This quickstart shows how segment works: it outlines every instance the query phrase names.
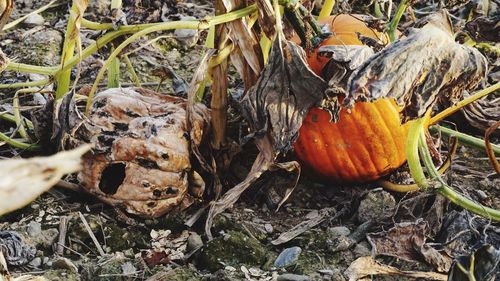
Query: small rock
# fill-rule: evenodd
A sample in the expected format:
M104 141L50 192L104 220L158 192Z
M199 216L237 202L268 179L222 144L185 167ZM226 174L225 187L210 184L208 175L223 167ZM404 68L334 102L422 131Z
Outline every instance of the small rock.
M266 229L267 233L272 234L274 229L273 230L273 226L271 224L267 223L264 225L265 231Z
M26 231L29 236L32 237L36 237L42 234L41 224L40 223L33 221L31 221L26 227Z
M478 196L480 200L485 200L489 197L488 196L483 190L475 189L477 190L474 190Z
M34 258L31 262L30 260L29 265L34 267L39 268L42 264L42 258L38 257Z
M190 234L187 240L187 251L189 252L194 251L202 247L203 246L203 242L201 237L195 232L190 232Z
M355 245L354 250L353 250L356 257L356 258L366 256L370 256L371 254L371 252L367 243L363 241Z
M296 274L284 273L286 274L279 275L277 279L279 281L308 281L310 280L309 276L304 275L300 275Z
M67 258L61 257L60 257L53 261L52 265L52 269L62 269L67 270L74 273L78 273L78 268L74 265L72 261Z
M342 226L335 226L337 227L332 227L327 230L329 237L335 237L348 236L351 232L348 227Z
M50 260L49 257L43 257L42 262L43 266L44 265L48 264ZM51 264L52 266L52 263Z
M358 219L360 222L373 221L381 221L391 216L396 204L394 197L389 193L383 190L371 190L367 195L360 203L358 210Z
M319 273L323 275L333 276L334 273L333 270L321 269L323 270L318 270Z
M274 263L274 266L278 268L282 268L290 266L295 264L297 261L302 251L303 250L299 247L295 246L295 247L288 248L283 250L276 259Z
M174 33L175 38L182 44L186 47L190 48L196 45L196 44L198 40L199 36L198 30L194 29L176 29ZM184 16L186 17L181 17L180 20L196 20L196 18L192 16Z
M136 273L137 271L137 270L133 264L132 262L128 261L121 265L122 271L124 276L130 276Z
M36 14L31 14L24 20L23 24L29 27L39 26L43 25L45 21L44 17L39 14L35 13Z

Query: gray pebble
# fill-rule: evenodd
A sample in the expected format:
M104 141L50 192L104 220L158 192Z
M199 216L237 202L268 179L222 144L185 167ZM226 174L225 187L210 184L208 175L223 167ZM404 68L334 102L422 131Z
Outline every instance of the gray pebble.
M273 230L274 230L272 225L268 223L267 222L264 226L265 229L267 233L271 234L272 232L273 234Z
M42 264L42 259L39 257L37 257L35 258L29 262L29 265L34 267L39 268Z
M329 235L329 237L335 237L348 236L351 232L348 227L342 226L338 226L334 227L330 227L327 231Z
M297 261L302 250L300 247L295 246L295 247L288 248L283 250L276 259L274 263L274 266L278 268L288 267L289 266L294 265Z
M39 26L40 26L44 24L45 20L40 14L34 13L36 14L31 14L24 20L23 24L30 27Z
M304 275L300 275L296 274L284 273L286 274L279 275L277 279L279 281L307 281L311 280L309 276Z
M203 246L203 242L201 237L195 232L191 232L187 240L187 251L190 252L200 248Z

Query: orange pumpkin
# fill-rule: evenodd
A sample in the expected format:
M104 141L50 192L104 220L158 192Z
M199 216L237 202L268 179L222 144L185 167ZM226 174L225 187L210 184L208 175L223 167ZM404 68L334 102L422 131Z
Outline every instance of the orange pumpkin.
M357 102L349 114L345 108L340 111L340 120L336 123L330 122L330 116L328 112L318 108L312 108L306 117L299 131L299 136L294 146L297 155L301 162L322 176L331 180L343 182L366 182L375 180L393 171L402 165L406 160L406 153L405 148L409 123L402 125L399 114L399 109L394 100L390 99L381 99L372 103L368 102ZM331 25L327 28L334 34L319 46L343 44L347 45L361 45L356 33L376 39L386 40L386 36L376 32L369 28L361 21L351 15L340 15L330 17L322 22ZM308 54L308 63L318 76L328 61L328 57L320 56L315 50Z

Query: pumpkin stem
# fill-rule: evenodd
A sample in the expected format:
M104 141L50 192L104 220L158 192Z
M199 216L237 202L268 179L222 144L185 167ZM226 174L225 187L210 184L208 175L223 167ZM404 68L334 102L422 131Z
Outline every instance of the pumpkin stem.
M417 184L400 184L394 183L388 180L378 180L377 184L388 190L403 193L408 192L412 192L416 191L420 189ZM439 167L438 171L440 175L444 174L444 173L451 165L452 160L456 152L458 145L457 137L450 136L450 140L449 147L450 147L446 161Z
M410 171L416 182L421 188L425 189L429 187L434 187L435 191L442 195L452 202L471 212L495 221L500 221L500 211L482 205L462 195L446 184L440 175L433 162L425 138L425 133L424 128L425 120L424 118L420 118L412 125L409 132L407 148L408 156L408 164L410 168ZM420 161L419 154L422 158L424 164L432 181L429 182L425 177ZM414 153L417 148L418 153ZM414 145L418 142L417 147Z
M397 10L388 27L388 32L391 43L392 42L396 41L397 37L396 34L398 25L405 10L406 10L407 4L407 0L402 0L399 4Z
M430 125L437 123L438 121L442 120L451 115L460 109L475 101L480 99L487 95L496 91L500 88L500 82L497 82L497 83L490 86L470 96L454 105L447 108L431 118L430 121Z
M438 132L442 134L442 135L455 137L462 143L469 146L474 147L481 149L486 149L486 145L484 140L476 137L471 136L443 126L436 125L429 128L429 131L434 132L432 133ZM492 149L494 153L500 154L500 146L495 144L491 144Z

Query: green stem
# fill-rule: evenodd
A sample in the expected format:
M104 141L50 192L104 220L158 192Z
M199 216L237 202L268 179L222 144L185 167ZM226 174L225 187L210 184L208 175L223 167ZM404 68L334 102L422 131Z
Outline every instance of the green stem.
M380 4L379 1L375 1L374 6L374 13L375 17L380 18L378 19L383 19L384 17L384 16L380 8Z
M430 124L434 124L441 120L442 120L447 117L459 110L465 106L475 101L480 99L489 94L493 93L499 89L500 89L500 82L497 82L497 83L477 92L463 100L459 102L454 105L447 108L441 112L431 118L430 123Z
M35 144L31 144L18 141L0 132L0 140L3 141L13 147L19 148L25 150L31 150L29 151L35 150L39 150L40 148L40 146Z
M388 31L389 37L391 42L395 42L397 38L396 34L397 32L397 28L403 14L407 6L407 0L401 0L401 1L398 6L397 10L393 18L389 24Z
M2 113L0 113L0 119L2 119L6 121L15 123L16 121L16 119L14 115L4 112ZM25 120L27 128L33 129L34 127L33 123L29 120L27 119Z
M29 137L25 128L23 124L23 118L21 114L20 108L19 95L20 92L24 93L26 91L20 90L15 93L13 100L13 112L15 120L15 122L17 126L19 135L24 139L29 140ZM35 89L26 89L28 90L35 91L39 89L33 90Z
M131 76L135 86L140 87L141 87L141 83L139 78L127 54L123 55L123 56L127 69L129 72Z
M7 84L0 84L0 89L14 88L31 87L43 86L48 84L52 82L52 80L50 79L45 79L41 80L26 82L17 83Z
M443 135L450 137L455 137L462 143L473 147L482 149L486 149L485 142L484 140L479 138L468 135L457 131L443 126L436 125L429 127L429 131L435 133L440 133ZM492 144L493 151L498 154L500 154L500 146L498 145Z
M97 90L97 87L105 72L108 68L112 60L127 46L139 38L150 33L161 31L176 29L197 29L201 30L210 28L211 26L235 20L248 15L256 11L256 5L254 4L239 10L231 12L201 21L179 21L160 23L142 30L134 34L128 38L118 46L116 48L109 56L97 75L91 90L89 93L89 97L87 101L86 112L88 115L93 96Z
M331 15L333 9L335 4L335 0L325 0L325 1L318 17L318 21L319 20L325 19Z
M118 57L119 56L115 56L111 61L109 68L107 86L109 88L117 88L119 87L120 73L120 61ZM112 52L115 48L111 48Z
M75 49L80 42L80 33L79 28L82 17L87 5L83 3L78 2L78 0L74 0L69 14L69 18L67 26L61 59L61 66L64 66L67 61L74 57ZM57 82L56 99L60 99L65 94L69 91L71 82L71 68L56 74L55 77ZM81 56L77 59L81 62Z
M412 176L416 184L422 189L427 190L429 186L429 184L426 178L423 170L420 163L420 159L418 151L419 136L421 131L423 131L425 120L423 117L414 121L411 125L408 134L406 149L407 158L407 162Z
M424 127L420 127L419 140L419 150L423 160L425 166L428 171L432 181L436 183L436 191L452 202L461 207L471 212L491 220L500 221L500 211L495 209L484 206L468 198L457 192L450 187L446 183L439 174L433 162L425 138L425 134L423 128Z

